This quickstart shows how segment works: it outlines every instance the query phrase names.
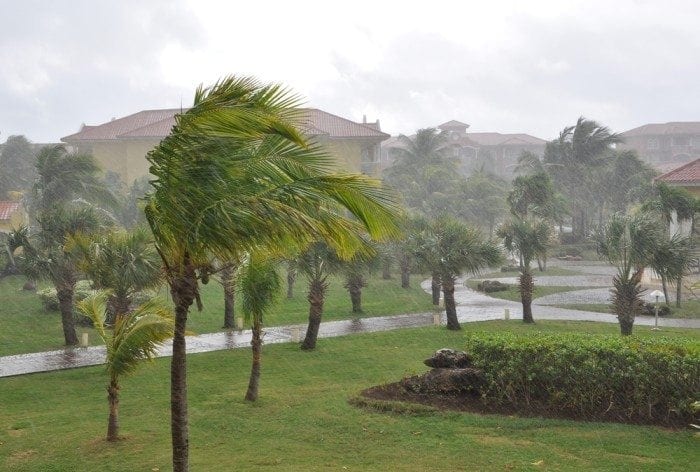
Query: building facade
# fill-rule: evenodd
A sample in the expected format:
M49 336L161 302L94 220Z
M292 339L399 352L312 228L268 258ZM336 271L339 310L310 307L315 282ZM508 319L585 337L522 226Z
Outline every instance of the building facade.
M668 123L656 123L648 124L620 133L625 142L617 146L618 150L635 150L642 160L661 171L666 172L700 157L700 122L670 122Z
M447 134L447 143L444 150L448 156L452 156L458 159L461 171L467 174L475 169L482 168L499 176L509 179L513 177L514 171L518 158L523 152L528 151L540 156L544 153L546 141L530 135L520 133L514 134L506 134L495 132L467 132L470 125L455 120L452 120L435 127L439 130ZM403 145L398 137L394 137L382 143L382 157L381 164L383 168L390 166L398 156Z
M125 183L129 184L138 178L148 175L149 163L144 156L169 134L175 123L175 117L182 109L162 109L160 110L145 110L95 126L83 125L78 133L63 137L61 141L78 151L92 154L105 171L117 173ZM358 123L318 109L306 108L300 126L308 137L324 146L334 158L339 170L357 173L363 173L378 177L380 172L380 143L390 136L380 131L379 122L371 123Z

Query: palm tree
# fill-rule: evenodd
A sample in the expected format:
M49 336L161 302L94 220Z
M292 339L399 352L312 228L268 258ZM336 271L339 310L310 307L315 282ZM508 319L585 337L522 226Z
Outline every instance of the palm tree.
M85 274L90 278L97 289L106 289L110 290L109 303L110 308L107 323L112 324L116 317L122 316L130 311L134 295L147 290L157 288L161 282L161 261L153 245L152 238L148 231L143 228L137 228L129 232L123 231L116 231L94 237L83 243L83 259L80 265Z
M57 293L65 344L71 346L78 344L73 312L75 287L81 276L80 265L82 253L77 242L85 235L94 233L103 228L105 223L92 207L81 207L77 208L57 206L41 212L38 220L40 231L32 237L26 234L21 243L23 253L20 263L23 273L31 280L47 279L51 281Z
M652 262L654 254L659 242L663 240L663 231L658 221L647 214L641 213L630 216L615 214L597 236L597 245L598 253L618 268L613 280L613 312L617 315L622 335L631 335L635 318L640 313L643 303L640 296L643 291L641 287L641 280L645 266Z
M228 77L205 89L201 87L197 90L193 107L177 117L173 131L147 156L151 166L153 190L147 198L146 215L165 266L166 276L175 306L175 327L171 373L171 389L173 464L175 472L188 471L188 446L185 331L189 308L199 297L198 280L214 255L221 260L237 259L247 252L270 248L283 248L295 242L299 247L318 239L331 241L338 251L352 253L361 242L360 234L365 231L375 238L395 233L394 215L398 210L393 198L378 182L365 176L332 174L333 162L321 147L307 143L297 127L304 117L297 106L298 100L279 85L261 85L256 79Z
M669 238L662 238L657 242L650 262L650 266L661 278L666 304L670 305L670 298L668 292L668 283L671 282L676 285L676 306L681 307L681 299L682 281L683 277L690 268L693 261L693 255L689 238L676 234Z
M523 322L528 323L534 323L531 304L534 287L534 281L531 269L531 262L539 255L546 254L551 238L551 226L545 221L534 216L526 217L513 216L510 221L503 223L496 232L498 236L503 239L504 246L508 251L519 254L520 265L519 288L523 310Z
M241 281L242 306L247 322L252 323L252 362L251 373L248 388L244 399L248 401L257 401L260 374L262 343L262 329L265 313L269 311L277 296L281 286L281 282L275 266L270 260L265 260L254 256L245 267Z
M454 285L457 278L464 272L475 274L484 268L498 264L502 258L499 248L493 244L483 239L479 233L453 218L441 217L433 222L426 230L416 235L416 256L424 266L429 267L439 278L443 293L447 320L447 328L453 330L461 329L457 316L454 295Z
M309 303L309 316L306 334L300 348L304 350L315 350L320 324L322 319L325 296L329 285L327 279L329 275L338 271L341 265L340 259L334 250L326 242L315 242L308 247L295 261L297 271L305 276L308 282L308 290L307 299Z
M127 315L116 318L111 334L105 325L108 315L107 302L110 292L100 291L79 302L78 309L93 321L95 330L102 339L106 348L106 365L109 381L107 388L109 407L109 415L107 433L107 441L118 441L119 427L118 415L119 405L120 378L133 372L141 360L150 359L156 354L157 347L173 335L173 320L171 310L166 303L155 299L150 300L139 306Z
M367 286L366 275L371 271L376 268L379 262L379 258L376 246L367 241L367 250L363 252L359 252L350 259L345 261L341 261L340 270L343 274L345 278L344 288L348 290L350 296L353 314L358 315L363 313L362 304L362 289Z
M572 229L574 236L580 239L588 236L591 210L602 203L602 194L597 189L595 174L595 170L607 162L611 154L612 146L623 141L621 136L610 131L610 129L594 121L580 117L575 126L566 127L560 134L557 139L547 144L543 160L543 164L551 174L561 190L566 196L571 206L572 212Z

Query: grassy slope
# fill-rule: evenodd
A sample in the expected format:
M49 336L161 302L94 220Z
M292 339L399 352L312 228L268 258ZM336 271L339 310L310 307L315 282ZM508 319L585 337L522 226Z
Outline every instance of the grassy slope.
M541 322L531 327L518 322L491 322L465 325L465 330L457 333L434 327L321 340L318 352L302 352L292 344L264 347L260 402L253 405L242 402L250 365L248 349L189 356L191 470L221 471L236 470L462 470L693 470L697 460L697 440L691 432L639 426L451 413L411 416L370 413L350 406L346 400L368 386L394 381L403 376L426 370L421 361L439 347L461 347L465 335L478 330L557 331L618 332L613 324ZM168 360L162 359L146 366L122 384L121 425L127 439L115 445L102 441L106 426L105 376L101 367L0 379L0 469L11 471L75 471L170 470ZM635 327L637 336L651 336L653 332ZM679 330L665 330L664 336L678 336ZM686 332L700 342L699 331Z
M681 308L675 307L675 303L671 303L671 317L676 318L700 319L700 300L684 300ZM604 313L611 313L611 309L610 305L597 303L598 304L573 304L553 305L558 307L576 310L590 311Z
M0 299L4 303L0 307L0 356L37 351L62 349L63 340L60 316L57 312L44 312L38 297L33 293L20 290L25 279L19 277L0 278ZM363 306L365 313L361 316L377 316L403 313L426 312L432 309L430 296L420 289L420 276L412 276L412 289L406 290L400 288L398 279L386 280L373 276L363 291ZM223 290L217 282L212 281L208 285L202 286L203 312L197 312L193 306L188 323L189 329L195 333L218 332L223 324ZM266 321L268 326L304 323L308 320L308 303L306 299L306 282L300 277L297 282L294 298L290 300L282 297ZM324 309L324 320L330 320L352 317L349 296L340 278L330 278L330 285ZM87 331L93 344L99 340L92 329L79 328L79 332ZM162 296L168 297L167 289L162 289Z
M555 286L541 286L535 285L533 293L533 299L557 293L584 289L587 287ZM486 294L491 297L501 299L519 302L522 300L517 285L508 285L508 289L503 291L493 292ZM475 291L479 282L473 280L467 280L467 286Z

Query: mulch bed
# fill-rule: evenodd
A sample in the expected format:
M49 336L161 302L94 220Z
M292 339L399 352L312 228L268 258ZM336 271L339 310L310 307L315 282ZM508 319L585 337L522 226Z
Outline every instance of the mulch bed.
M541 405L530 405L527 410L509 406L495 407L484 403L480 396L468 393L444 394L437 393L433 394L418 393L407 391L399 382L371 387L361 392L360 396L367 399L390 403L395 402L424 405L439 411L448 411L467 412L479 414L495 414L507 416L532 417L539 417L583 421L611 422L633 424L652 424L648 422L630 421L625 418L598 418L592 419L582 418L560 411L552 411ZM675 428L687 428L687 424L678 424ZM384 411L391 411L391 408L385 408ZM660 426L668 428L668 424Z

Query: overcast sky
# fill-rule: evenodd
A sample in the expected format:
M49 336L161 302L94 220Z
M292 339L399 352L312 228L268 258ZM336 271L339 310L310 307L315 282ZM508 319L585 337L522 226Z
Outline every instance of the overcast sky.
M360 122L365 113L370 121L380 118L383 130L395 135L457 119L470 124L473 131L525 132L548 140L583 114L620 132L649 122L700 121L700 2L659 0L456 1L388 2L355 0L351 2L305 1L229 2L209 0L0 0L0 143L13 134L23 134L35 142L52 142L77 131L82 123L97 124L144 109L189 106L197 84L209 84L228 74L254 75L263 80L283 82L305 97L307 104Z

